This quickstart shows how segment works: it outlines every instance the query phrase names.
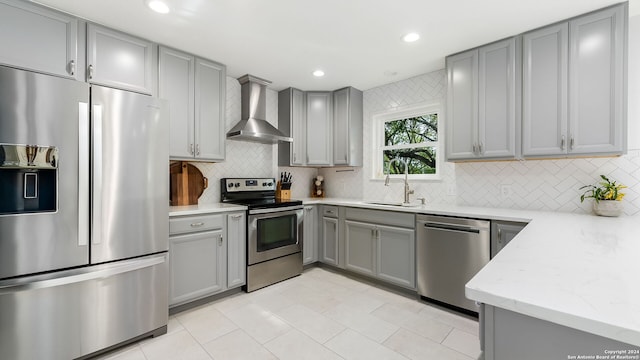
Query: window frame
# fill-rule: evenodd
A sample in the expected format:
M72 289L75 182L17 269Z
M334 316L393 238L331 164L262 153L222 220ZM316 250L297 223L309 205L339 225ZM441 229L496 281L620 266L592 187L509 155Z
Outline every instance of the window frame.
M436 174L409 174L407 179L422 181L442 181L444 149L444 118L442 106L440 102L432 102L403 107L399 107L386 111L373 114L372 118L373 132L373 145L372 143L373 155L371 161L372 169L371 180L377 180L382 181L386 177L383 167L384 129L384 125L386 122L420 116L434 113L438 115L437 136L438 140L434 142L419 143L428 145L436 148ZM404 174L392 174L389 179L404 179ZM401 147L408 148L418 148L423 146L401 145Z

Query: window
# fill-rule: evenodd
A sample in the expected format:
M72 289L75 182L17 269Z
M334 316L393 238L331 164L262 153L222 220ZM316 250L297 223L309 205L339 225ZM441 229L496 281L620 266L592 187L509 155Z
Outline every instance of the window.
M438 103L388 112L374 116L374 123L377 131L376 138L374 162L374 178L382 179L387 172L393 175L404 174L404 161L407 165L409 177L413 179L439 179L439 142L440 112ZM401 161L392 161L396 159Z

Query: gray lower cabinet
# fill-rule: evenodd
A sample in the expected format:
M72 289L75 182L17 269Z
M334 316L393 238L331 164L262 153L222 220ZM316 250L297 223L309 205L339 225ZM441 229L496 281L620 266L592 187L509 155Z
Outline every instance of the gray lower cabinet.
M157 73L153 70L157 68L157 46L151 42L137 37L94 24L87 24L87 82L152 95L155 89Z
M447 124L447 142L446 155L448 160L493 159L511 159L517 156L517 129L516 82L518 61L516 47L519 43L519 38L515 37L500 41L458 54L447 57L448 97L447 103L449 120Z
M339 254L339 234L338 207L334 206L322 206L322 229L321 234L322 240L320 261L327 264L338 266L339 264L338 258Z
M226 69L224 65L196 57L190 54L162 46L159 50L159 68L158 91L159 97L170 101L171 120L170 155L172 159L183 160L212 160L217 161L225 159L224 106L226 90Z
M246 216L243 212L224 214L212 214L170 217L169 256L169 303L170 307L179 305L244 285L246 281Z
M227 280L226 287L229 289L238 287L246 284L246 212L232 213L227 215Z
M628 357L622 354L620 358L636 358L640 352L640 347L565 326L555 323L501 308L484 304L481 306L480 331L481 347L484 351L483 360L511 360L570 359L596 359L598 354L600 359L614 359L616 355L608 355L607 351L618 350L625 351ZM526 334L526 341L523 341L522 334Z
M355 208L347 208L344 223L344 264L345 269L373 277L397 285L412 289L416 288L415 277L415 216L411 214Z
M75 17L36 5L30 2L11 0L0 0L0 54L0 63L6 65L73 79L80 79L77 75L79 55L78 46L78 21Z
M622 154L626 146L625 128L626 120L624 101L626 96L625 81L625 68L627 3L625 3L572 19L568 21L523 34L523 135L523 156L534 157L600 154Z
M303 224L304 228L303 239L303 266L318 261L318 244L317 237L318 231L317 222L318 216L317 207L313 205L308 205L304 207L304 215Z
M526 223L503 221L499 221L491 220L491 259L500 251L527 225Z

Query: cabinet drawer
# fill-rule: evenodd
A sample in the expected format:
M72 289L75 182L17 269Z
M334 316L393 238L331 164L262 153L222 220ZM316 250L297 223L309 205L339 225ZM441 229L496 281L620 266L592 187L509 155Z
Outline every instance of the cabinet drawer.
M337 218L338 216L338 207L336 206L325 206L327 205L323 206L323 215L324 217L328 217Z
M205 231L215 229L223 229L224 215L203 215L201 216L187 216L170 218L169 223L169 229L170 235L185 233Z
M359 221L382 225L382 224L414 229L415 225L415 218L413 214L402 213L398 212L375 210L370 210L358 208L346 208L346 219Z

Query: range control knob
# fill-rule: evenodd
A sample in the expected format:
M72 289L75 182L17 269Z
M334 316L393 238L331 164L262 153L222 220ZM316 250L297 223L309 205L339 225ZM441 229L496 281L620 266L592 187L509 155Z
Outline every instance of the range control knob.
M268 183L264 182L262 184L263 188L265 186L267 186L267 184Z
M273 186L273 183L269 182L271 183L268 183L268 185L269 187Z
M226 185L230 188L231 188L235 185L233 183L229 183Z
M238 181L236 184L235 182L235 187L240 187L240 183Z

